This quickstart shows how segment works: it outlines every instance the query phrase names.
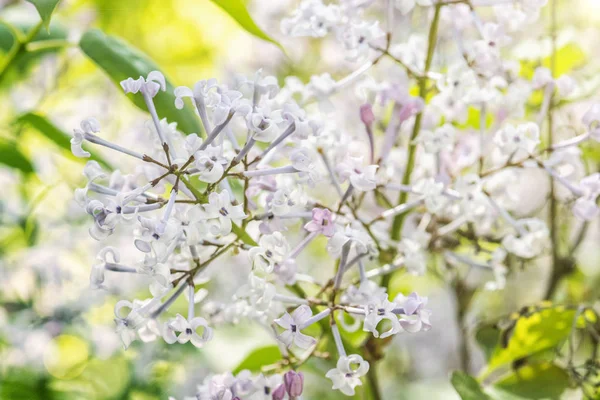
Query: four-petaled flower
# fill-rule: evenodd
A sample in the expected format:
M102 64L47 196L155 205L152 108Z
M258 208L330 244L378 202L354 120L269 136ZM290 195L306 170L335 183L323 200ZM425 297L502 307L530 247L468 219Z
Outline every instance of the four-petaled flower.
M354 188L360 191L369 191L375 189L377 183L376 172L377 174L378 165L373 165L363 166L363 157L354 157L348 156L344 161L339 164L338 168L338 172L342 182L348 180Z
M301 305L290 314L286 312L281 318L275 320L274 322L285 329L277 338L289 348L294 344L303 349L307 349L316 343L316 339L306 335L300 331L305 327L304 325L312 316L312 312L309 306L305 305Z
M196 317L189 321L178 313L175 318L165 323L163 337L166 343L172 344L176 342L183 344L189 341L196 347L199 348L203 347L206 343L212 339L213 334L213 330L209 327L207 322L204 318ZM202 333L198 334L197 329L202 327Z
M278 231L268 235L263 235L259 241L259 246L250 249L249 254L254 266L258 269L267 273L271 273L273 270L275 265L284 261L289 251L289 245L285 237L281 232Z
M313 232L318 232L322 234L327 237L332 237L335 233L335 228L331 211L328 209L314 208L312 211L312 219L303 228L312 233Z
M352 355L340 357L335 368L328 371L326 377L332 380L333 385L332 388L340 390L344 394L348 396L353 396L355 393L355 387L363 384L359 378L363 376L369 371L369 363L363 359L360 355L352 354Z
M243 205L232 205L230 194L226 189L220 193L214 192L209 195L208 203L203 205L204 211L197 214L198 218L208 225L208 230L210 234L215 236L228 235L232 230L232 222L238 223L247 217L243 210Z

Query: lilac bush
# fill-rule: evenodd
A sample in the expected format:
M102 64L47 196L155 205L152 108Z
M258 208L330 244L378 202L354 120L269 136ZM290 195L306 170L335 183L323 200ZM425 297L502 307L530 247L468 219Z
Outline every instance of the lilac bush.
M219 333L219 326L249 320L265 328L265 341L278 343L282 359L258 373L221 374L207 377L190 396L201 399L300 399L308 382L299 368L314 357L333 361L326 375L333 389L351 397L367 381L375 399L382 398L373 368L391 336L416 334L436 327L436 317L427 307L428 299L416 293L389 295L390 276L400 271L422 276L429 268L465 266L486 273L480 290L502 291L515 259L524 262L551 254L554 268L545 298L550 298L564 273L559 269L566 257L557 220L559 213L580 230L599 216L600 173L586 171L580 147L600 139L600 104L587 105L583 86L567 74L557 76L556 31L548 34L553 53L548 66L538 65L528 71L513 55L520 40L543 27L538 22L547 0L341 0L337 1L303 0L281 23L282 32L299 41L330 36L356 69L338 80L327 72L313 75L305 82L291 75L280 81L263 70L222 83L210 78L173 91L178 109L191 102L204 131L184 135L171 120L161 119L153 98L168 89L159 71L121 81L123 92L142 98L152 119L146 138L131 149L103 139L101 125L92 117L83 120L71 139L71 150L76 157L89 157L93 145L113 149L115 165L127 158L126 169L104 170L97 161L89 161L83 170L88 184L74 193L79 206L89 214L89 236L102 242L116 232L125 232L126 244L136 249L138 257L125 259L110 245L99 252L89 278L92 288L104 289L106 275L120 275L123 279L150 278L148 299L124 298L115 305L116 330L126 349L134 340L162 340L173 346L189 342L200 349ZM244 271L251 269L246 281L228 302L216 301L204 286L220 272L217 264L229 258ZM522 211L522 187L517 184L521 170L538 171L550 182L547 204L534 211ZM301 262L301 254L317 247L326 249L328 260L319 265L320 276ZM416 12L423 23L414 31L398 33L398 24ZM346 336L359 330L368 333L365 347L356 347ZM188 303L187 315L172 313L171 307L183 294ZM571 369L577 383L584 387L590 377ZM336 107L335 97L346 96L348 107ZM580 305L574 317L577 321L590 308Z

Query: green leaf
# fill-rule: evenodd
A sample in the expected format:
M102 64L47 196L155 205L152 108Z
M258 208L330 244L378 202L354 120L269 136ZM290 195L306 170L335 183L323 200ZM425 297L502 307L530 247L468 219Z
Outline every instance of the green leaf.
M70 144L71 136L57 127L44 116L37 113L30 112L20 115L15 122L22 124L27 124L34 128L48 139L67 151L71 156L70 158L81 161L86 161L89 159L72 156ZM90 159L97 161L105 167L112 170L112 168L109 163L91 151L91 149L85 149L91 153Z
M95 29L86 32L82 37L79 44L82 52L107 73L113 82L118 86L122 80L132 77L136 79L140 76L147 76L152 71L160 69L150 58L140 51L122 40L105 34L101 31ZM201 133L202 129L194 112L187 106L180 110L174 106L175 98L173 93L174 87L167 79L165 92L160 91L153 100L160 118L166 118L170 122L177 122L177 128L187 134L194 133ZM141 95L127 95L141 110L148 111Z
M566 371L551 363L546 362L523 366L513 373L495 384L495 388L508 393L520 399L539 399L556 400L560 399L562 394L569 386L569 377Z
M256 349L249 353L246 357L235 369L232 373L236 374L243 370L248 370L252 372L258 372L263 366L275 363L281 360L281 354L279 348L276 346L267 346Z
M14 144L7 142L0 142L0 163L5 165L19 170L24 173L29 174L34 172L34 168L33 166L26 156L22 154Z
M567 338L571 331L575 311L561 307L554 307L535 312L531 316L522 317L517 321L512 335L509 339L508 344L505 348L497 346L489 362L487 370L483 375L487 376L490 372L499 367L545 350L554 348Z
M33 4L37 10L47 30L48 30L52 15L58 4L61 0L26 0Z
M55 22L51 23L49 31L43 30L37 32L29 42L26 52L24 46L15 55L8 66L6 66L7 70L2 72L2 87L14 87L15 81L25 78L33 66L45 55L58 53L64 49L64 46L43 46L47 43L57 43L61 42L66 43L67 33L66 29L61 25ZM9 23L9 21L0 21L0 53L7 54L12 51L14 46L19 46L18 40L18 36L24 37L33 32L35 28L35 21Z
M454 371L451 378L451 382L453 386L457 392L460 396L462 400L492 400L483 390L479 384L476 379L471 376L460 371Z
M215 4L225 11L229 15L245 30L256 37L274 44L278 47L285 53L285 51L279 42L276 41L268 35L260 28L256 24L249 13L244 2L241 0L210 0Z
M487 360L490 358L498 345L500 337L500 330L492 326L484 326L477 330L475 337L477 342L483 351Z

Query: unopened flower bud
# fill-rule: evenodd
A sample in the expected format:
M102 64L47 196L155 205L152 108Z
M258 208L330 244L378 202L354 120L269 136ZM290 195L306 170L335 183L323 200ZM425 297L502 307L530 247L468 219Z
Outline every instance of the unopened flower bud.
M375 120L375 116L373 112L371 104L365 104L360 107L360 116L361 120L365 125L370 126L372 125Z
M286 388L285 388L284 384L280 384L272 393L272 399L275 400L283 400L285 396L286 392Z
M302 395L303 387L304 377L302 373L298 373L292 370L284 374L284 379L285 387L290 397L296 397Z

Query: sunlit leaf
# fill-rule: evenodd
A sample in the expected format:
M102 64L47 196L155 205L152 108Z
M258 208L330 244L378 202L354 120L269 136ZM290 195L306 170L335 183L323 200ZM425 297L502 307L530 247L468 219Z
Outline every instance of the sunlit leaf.
M281 354L279 348L276 346L267 346L260 348L256 349L249 353L245 359L237 366L233 372L235 374L243 370L248 370L254 372L258 372L263 366L275 363L281 359Z
M497 346L489 362L486 374L503 365L511 363L515 361L542 351L556 347L567 338L571 331L573 321L576 311L562 307L553 307L535 312L529 316L519 318L506 347Z
M52 15L56 8L60 0L26 0L33 4L38 12L47 30L49 26Z
M566 371L559 367L551 363L538 363L536 364L523 366L510 375L495 384L495 388L515 396L520 399L539 399L556 400L560 399L562 394L569 386L569 377Z
M259 27L255 23L248 11L245 4L242 0L210 0L215 4L225 11L229 15L245 30L251 34L261 39L272 43L279 47L283 52L284 50L280 43L276 41L268 35Z
M44 116L37 113L30 112L20 115L15 122L27 124L36 129L40 133L48 139L71 154L70 140L71 136L57 127ZM94 150L85 149L91 153L90 159L97 161L104 166L110 169L110 164L100 157L92 152ZM71 158L81 161L87 161L88 159L84 158L79 158L72 156Z
M587 57L583 49L577 43L569 43L558 49L556 53L556 62L555 77L560 77L561 75L570 73L574 70L584 65L587 61ZM542 63L544 67L551 68L551 57L546 57Z
M120 39L105 34L99 30L90 30L83 35L79 44L83 52L102 69L107 73L113 82L118 86L121 81L130 77L137 78L141 75L145 77L152 71L160 69L150 58L137 49ZM170 122L177 122L177 128L188 134L201 132L198 118L188 105L179 111L174 105L175 97L173 93L174 87L167 79L167 88L165 92L159 92L154 99L159 117L166 118ZM140 108L146 112L146 106L141 95L131 95L127 96Z
M29 174L34 172L34 168L32 164L28 158L20 152L20 151L15 145L8 142L0 141L0 163L9 167L20 170L24 173Z
M471 376L460 371L454 371L451 378L451 382L453 386L461 398L463 400L492 400L483 390L479 384L476 379Z

